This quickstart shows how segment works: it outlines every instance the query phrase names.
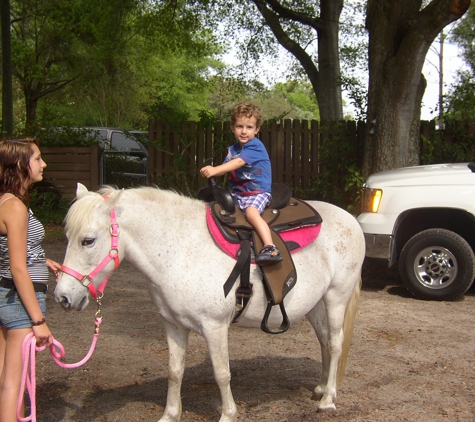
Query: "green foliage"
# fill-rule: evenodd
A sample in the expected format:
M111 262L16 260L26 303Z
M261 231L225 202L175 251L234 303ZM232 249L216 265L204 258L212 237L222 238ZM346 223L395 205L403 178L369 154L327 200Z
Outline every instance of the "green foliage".
M366 120L367 105L368 97L368 32L365 26L366 1L360 1L354 0L350 2L345 2L341 18L340 37L340 47L339 51L341 63L341 86L353 108L356 120Z
M247 99L254 99L261 94L266 95L267 89L262 82L254 79L250 80L234 74L228 69L221 69L219 73L210 78L211 91L208 101L208 109L212 111L217 120L228 120L230 116L230 111L235 103Z
M49 187L44 184L39 184L30 191L30 206L38 220L45 224L49 223L54 224L62 224L70 204L59 192L49 189Z
M270 94L271 99L275 102L276 94L282 96L285 103L290 110L286 117L303 120L320 120L320 114L316 98L311 85L308 81L296 79L282 83L278 83L271 89ZM274 113L274 115L278 115L280 113Z
M455 162L453 163L473 161L475 156L475 136L469 129L470 121L460 121L446 118L445 123L445 129L434 131L429 138L422 136L422 141L421 164L433 164Z
M358 118L362 116L364 104L362 100L366 93L367 77L362 75L367 72L367 34L364 23L366 2L360 1L347 2L331 0L325 0L309 2L304 0L290 1L271 1L243 0L233 1L224 0L208 3L214 8L208 11L208 20L219 21L222 38L231 43L234 54L241 63L235 67L240 76L267 80L270 86L280 79L306 81L311 89L313 96L324 95L325 101L338 105L341 101L339 85L344 89L349 89L349 96L356 99ZM337 118L332 106L320 111L318 116L324 116L328 120ZM340 47L339 52L331 48L337 44L326 43L330 40L338 40ZM296 102L291 104L294 109L303 105ZM292 118L308 119L308 116L300 115ZM340 65L342 76L340 80Z
M208 108L208 100L212 87L207 77L210 69L220 64L209 57L195 58L194 62L190 63L190 57L184 52L169 51L164 56L153 58L150 68L153 73L148 80L152 81L147 87L148 105L146 109L147 117L173 124L176 121L197 120L199 111Z
M209 93L207 80L209 70L223 65L214 58L222 49L208 27L204 26L200 12L186 2L164 2L124 0L49 0L41 2L32 2L28 0L12 0L12 57L14 62L16 97L23 93L24 97L18 105L23 107L23 113L16 118L16 123L28 125L31 134L35 119L42 126L90 126L145 127L151 116L148 112L158 109L163 105L185 111L192 118L196 118L196 112L204 107Z
M467 70L460 70L457 75L457 80L455 84L453 84L449 92L446 96L447 110L448 117L459 120L470 119L475 119L475 73Z
M26 117L26 125L29 131L35 124L37 103L42 98L63 88L90 71L93 66L111 57L111 52L120 51L121 43L128 32L124 27L123 22L134 2L130 0L51 0L36 2L25 0L11 0L12 20L12 53L13 71L25 97Z
M85 147L99 144L99 140L98 133L90 129L70 127L61 127L43 128L38 131L35 136L40 140L40 147Z
M307 192L301 192L303 198L310 198L320 200L331 203L355 213L359 210L359 203L361 196L364 179L361 173L361 165L358 161L360 145L352 142L351 138L346 136L345 132L346 126L345 122L335 122L322 128L322 141L319 152L319 161L321 172L317 175L313 177L311 184L313 188Z
M355 112L355 116L356 120L360 120L365 121L366 119L367 108L368 94L366 86L365 87L359 78L353 77L342 77L341 81L343 89L348 93L348 96Z
M452 85L445 99L447 106L447 112L451 119L475 119L475 33L473 29L475 25L475 8L472 4L468 11L456 25L450 36L450 40L458 45L467 68L458 70L456 82Z
M214 113L216 119L221 120L228 120L232 108L237 101L249 100L255 103L262 111L264 120L268 122L288 118L302 120L320 120L319 111L315 96L309 83L302 80L292 80L285 82L280 82L269 88L268 88L258 81L246 81L229 77L217 76L212 79L214 89L211 95L209 104L211 109Z
M349 202L346 203L346 208L350 213L354 214L358 214L362 206L360 206L363 190L363 185L365 181L365 178L360 171L361 169L357 166L353 164L347 168L347 173L345 177L345 186L344 190L347 195Z

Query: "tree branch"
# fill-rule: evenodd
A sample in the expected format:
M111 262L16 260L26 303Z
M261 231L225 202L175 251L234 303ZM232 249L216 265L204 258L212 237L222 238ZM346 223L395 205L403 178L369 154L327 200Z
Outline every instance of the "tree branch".
M263 1L259 1L259 3L265 4L271 8L276 14L287 19L295 21L311 27L316 30L323 29L324 26L321 18L317 17L313 17L307 14L295 11L291 9L284 7L282 4L275 0L265 0Z
M318 79L318 70L313 61L311 56L295 41L289 37L281 25L279 16L272 10L267 7L267 2L263 0L252 0L256 5L262 15L278 41L284 48L296 57L306 71L308 75L315 75Z

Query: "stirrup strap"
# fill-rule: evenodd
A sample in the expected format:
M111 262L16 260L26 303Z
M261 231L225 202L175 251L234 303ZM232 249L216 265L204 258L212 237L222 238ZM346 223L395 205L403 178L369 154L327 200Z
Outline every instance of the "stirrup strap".
M236 291L236 302L235 313L232 322L235 323L243 312L252 296L252 289L253 285L250 281L251 245L250 247L251 233L247 231L236 231L241 241L241 246L239 259L234 268L224 287L226 295L228 293L237 277L240 273L240 284Z
M243 284L243 280L246 276L247 271L247 284L249 284L250 264L250 249L251 251L250 242L251 237L250 233L238 231L238 235L241 240L241 246L238 259L230 275L227 280L223 286L225 297L227 297L235 282L239 275L241 274L241 285Z

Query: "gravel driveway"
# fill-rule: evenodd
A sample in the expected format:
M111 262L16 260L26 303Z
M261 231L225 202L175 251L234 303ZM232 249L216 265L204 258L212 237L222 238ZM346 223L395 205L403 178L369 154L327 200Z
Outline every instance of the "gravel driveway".
M230 331L230 349L233 393L239 409L238 421L280 422L316 421L475 421L475 338L474 329L475 299L473 288L460 302L426 302L412 299L400 284L396 273L375 262L365 262L363 273L363 291L345 378L336 403L337 411L333 413L316 413L316 403L310 399L320 373L320 350L311 326L306 320L293 324L286 334L270 335L260 331L233 327ZM70 370L62 369L55 364L46 350L37 356L37 414L39 422L62 421L156 421L161 417L166 400L167 378L167 347L164 331L146 291L144 277L125 262L111 278L103 300L103 322L96 350L90 361L80 368ZM201 336L191 334L183 387L183 421L219 421L219 391L214 381L206 347ZM54 335L67 350L65 361L72 362L82 359L89 347L93 332L95 306L94 302L83 312L64 312L50 293L48 321ZM49 257L61 261L65 250L65 241L51 240L44 245Z

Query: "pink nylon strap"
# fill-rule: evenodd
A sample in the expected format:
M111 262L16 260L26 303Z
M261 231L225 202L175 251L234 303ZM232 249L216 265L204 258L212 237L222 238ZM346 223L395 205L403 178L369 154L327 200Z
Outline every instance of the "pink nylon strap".
M17 405L17 418L19 422L36 422L36 353L45 350L46 346L36 346L36 339L34 333L29 333L25 338L22 345L22 357L23 365L20 389ZM95 323L95 329L92 342L88 352L84 358L76 363L65 363L60 360L65 357L65 350L63 346L60 342L53 338L53 342L50 348L51 355L56 364L62 368L71 369L81 366L89 360L93 353L98 339L100 326L102 322L102 316L96 316ZM27 392L30 400L30 416L23 418L21 413L24 395Z
M110 212L110 224L111 244L111 248L108 254L89 275L84 275L64 265L61 266L61 271L75 278L79 281L86 287L87 287L93 297L97 300L100 292L101 296L105 289L108 279L112 273L105 277L98 289L95 288L93 281L97 274L112 260L114 260L115 266L114 271L120 266L120 260L118 251L119 231L119 226L116 220L115 210L113 208Z

